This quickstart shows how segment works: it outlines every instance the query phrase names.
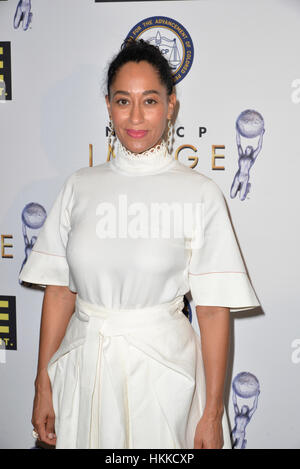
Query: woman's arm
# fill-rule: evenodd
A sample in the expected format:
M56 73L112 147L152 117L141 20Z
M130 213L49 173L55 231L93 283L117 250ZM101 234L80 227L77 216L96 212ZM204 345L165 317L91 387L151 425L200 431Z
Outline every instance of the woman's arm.
M42 314L40 331L39 355L38 360L37 373L35 381L35 395L32 419L32 424L39 434L41 440L49 444L55 444L55 437L50 435L54 433L54 414L52 404L52 399L51 386L47 370L47 366L50 359L58 348L65 334L68 323L74 311L76 297L76 293L71 292L68 287L60 286L54 286L48 285L45 290L42 309Z
M225 307L205 306L196 306L196 310L201 337L202 351L205 372L206 386L206 405L201 419L197 427L195 437L195 448L210 448L221 449L223 445L222 420L224 409L224 389L227 367L229 341L230 309Z
M76 293L71 292L68 287L60 286L54 286L48 285L45 290L42 308L42 314L40 332L39 354L37 372L37 378L40 373L47 370L47 366L51 357L57 350L65 334L66 329L70 319L74 311L76 297Z

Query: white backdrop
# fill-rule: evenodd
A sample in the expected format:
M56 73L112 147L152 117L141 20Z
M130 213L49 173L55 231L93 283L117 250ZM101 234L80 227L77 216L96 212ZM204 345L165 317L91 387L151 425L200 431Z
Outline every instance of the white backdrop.
M193 145L197 152L187 149L180 151L179 158L184 164L191 165L187 157L197 155L198 162L194 169L214 179L223 190L254 289L262 305L261 309L232 314L232 339L227 384L227 407L232 428L235 424L235 415L232 399L232 383L238 372L252 373L259 380L260 390L257 407L246 428L246 448L300 448L299 422L300 418L299 392L300 386L300 330L298 289L299 259L298 175L300 170L299 145L300 102L299 39L300 2L290 0L233 0L97 3L92 0L31 0L32 21L28 30L13 27L17 1L0 2L0 41L10 42L12 97L0 103L1 195L0 216L1 235L11 235L12 239L2 236L0 268L2 297L11 296L16 298L17 350L0 350L1 414L0 448L29 448L33 446L31 417L37 359L42 292L19 286L18 274L25 256L21 214L26 204L34 202L42 205L48 212L65 178L78 168L89 165L89 144L93 145L94 165L106 161L106 144L105 128L108 122L104 99L104 68L134 25L149 17L166 16L183 25L191 36L194 47L193 64L183 80L176 86L180 108L175 128L184 127L184 137L177 137L174 146ZM262 115L265 123L263 146L250 172L251 190L245 200L230 197L230 189L238 167L235 125L238 114L247 109L254 109ZM225 156L215 162L225 170L212 170L212 145L224 145L217 153ZM5 330L5 309L0 310L0 332ZM206 132L200 139L198 127L206 127ZM28 230L28 237L36 235L39 230ZM4 80L8 72L3 60ZM198 327L193 316L193 326ZM2 332L2 348L5 343Z

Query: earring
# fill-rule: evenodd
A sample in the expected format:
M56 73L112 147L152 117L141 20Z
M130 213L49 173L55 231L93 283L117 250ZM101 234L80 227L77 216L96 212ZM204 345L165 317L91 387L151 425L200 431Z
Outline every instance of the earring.
M172 149L173 135L174 127L170 118L168 121L168 128L167 141L167 145L168 153L172 154Z
M113 153L112 137L115 135L114 132L113 124L111 118L110 118L108 126L109 131L108 136L108 157L109 159L110 153Z

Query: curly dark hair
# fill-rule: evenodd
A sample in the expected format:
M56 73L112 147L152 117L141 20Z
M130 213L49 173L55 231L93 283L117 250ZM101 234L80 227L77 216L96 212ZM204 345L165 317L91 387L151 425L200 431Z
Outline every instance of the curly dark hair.
M161 83L165 85L167 90L168 95L172 94L174 87L174 80L171 68L168 61L162 54L159 48L142 39L136 40L130 38L124 41L118 54L114 56L108 67L107 77L106 81L108 98L110 98L110 88L116 77L118 70L125 64L132 61L137 63L141 61L146 61L152 65L158 72Z

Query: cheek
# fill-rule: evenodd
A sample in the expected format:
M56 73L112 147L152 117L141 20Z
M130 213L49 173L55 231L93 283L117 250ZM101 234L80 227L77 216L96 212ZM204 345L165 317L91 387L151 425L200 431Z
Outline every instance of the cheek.
M112 116L113 122L114 122L116 126L121 124L127 117L127 113L123 111L121 112L115 109L113 109L111 114Z
M150 121L153 125L153 127L158 128L156 129L161 130L165 128L166 123L167 119L167 115L165 111L163 109L153 113L152 115L149 115L149 123Z

